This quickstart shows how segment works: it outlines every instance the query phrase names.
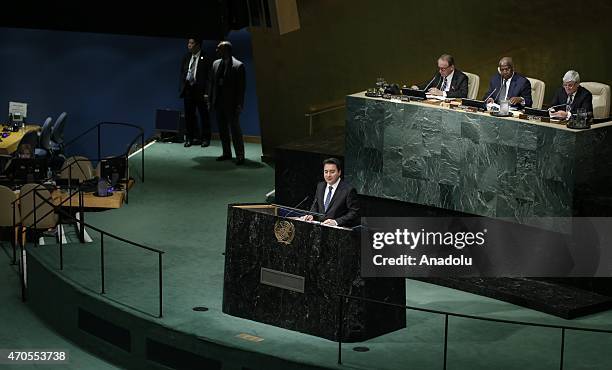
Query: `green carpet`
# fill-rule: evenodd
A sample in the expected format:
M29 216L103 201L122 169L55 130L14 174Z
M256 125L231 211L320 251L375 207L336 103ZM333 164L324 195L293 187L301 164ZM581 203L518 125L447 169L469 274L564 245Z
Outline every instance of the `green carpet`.
M216 162L214 158L220 154L219 142L208 148L184 148L179 144L155 144L146 150L146 182L137 184L130 193L130 203L117 210L88 214L85 221L123 237L164 251L164 318L156 320L157 308L157 255L105 238L106 298L134 307L134 313L172 328L231 347L268 354L297 362L335 368L378 369L442 369L443 354L444 318L438 315L409 311L407 315L407 328L360 344L369 347L369 352L353 352L356 343L343 345L343 366L336 365L337 344L323 339L223 314L221 310L227 203L262 202L266 193L274 188L274 170L258 161L261 151L259 145L247 144L247 164L240 168L230 161ZM452 318L449 322L448 369L559 369L560 331ZM507 319L612 329L612 311L569 321L495 300L418 281L407 280L407 305ZM566 338L565 369L612 369L612 335L568 332ZM95 243L66 245L64 276L95 294L100 290L99 236L90 231ZM37 254L50 266L58 266L57 248L53 246L38 247ZM254 343L235 337L242 332L264 338L262 342ZM139 156L132 160L132 176L139 172ZM207 306L208 312L193 312L194 306ZM0 348L12 343L0 335ZM16 299L18 284L14 283L10 294ZM3 308L6 320L11 312Z

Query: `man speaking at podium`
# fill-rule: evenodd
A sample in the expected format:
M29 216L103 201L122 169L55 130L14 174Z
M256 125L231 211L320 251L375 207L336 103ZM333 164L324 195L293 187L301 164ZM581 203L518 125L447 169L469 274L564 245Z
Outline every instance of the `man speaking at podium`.
M322 223L326 225L337 226L354 226L358 224L359 214L359 210L356 190L349 184L340 178L342 172L340 161L335 158L329 158L323 161L323 175L325 181L318 184L314 201L311 207L311 212L324 214ZM305 215L302 220L309 221L313 221L313 215Z

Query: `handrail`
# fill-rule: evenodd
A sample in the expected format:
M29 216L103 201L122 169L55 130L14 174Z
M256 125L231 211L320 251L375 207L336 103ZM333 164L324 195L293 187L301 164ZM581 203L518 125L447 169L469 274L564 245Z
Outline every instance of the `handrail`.
M343 310L344 300L354 300L367 302L382 305L410 310L437 314L445 316L444 358L443 369L447 369L448 320L448 316L484 321L526 326L558 329L562 330L561 336L560 361L560 369L563 370L563 363L565 344L565 331L567 330L591 332L612 334L612 329L600 329L561 325L533 323L523 321L491 318L473 315L463 314L439 310L425 308L391 303L373 299L342 294L336 294L339 298L338 309L338 364L342 364L341 348L343 337Z
M313 136L313 117L329 112L338 110L347 107L343 99L342 102L336 101L327 106L324 106L319 108L315 107L311 107L310 112L305 114L305 116L309 122L309 136Z
M97 129L97 155L99 159L101 156L101 130L102 126L108 125L113 126L125 126L134 128L138 129L139 133L133 138L123 154L117 156L128 156L130 147L140 138L142 151L141 156L141 172L140 177L142 182L144 182L144 146L145 148L144 129L137 125L129 123L119 122L113 122L103 121L91 127L75 137L70 141L63 145L64 149L95 129Z
M85 222L82 216L80 219L73 216L61 208L61 205L77 193L74 193L68 198L58 204L53 203L39 193L45 189L36 188L31 191L33 193L32 197L36 196L44 202L37 206L35 201L33 210L27 216L34 212L34 223L33 227L36 228L38 218L36 216L36 209L43 204L46 203L53 208L39 219L43 219L53 212L58 212L80 225L81 235L83 235L85 227L92 229L100 233L101 239L100 249L101 267L101 294L105 294L104 253L104 237L105 235L133 246L153 252L158 253L159 281L159 318L163 317L163 291L162 256L165 252L161 250L143 245L113 234L96 227ZM22 267L22 299L25 300L25 276L25 272ZM63 269L62 238L59 234L60 246L60 269ZM78 193L80 197L80 206L83 207L82 189L78 189ZM23 253L24 248L22 239L20 238L20 249ZM13 217L13 222L16 227L15 217ZM22 217L21 222L26 217ZM16 206L13 202L13 208Z

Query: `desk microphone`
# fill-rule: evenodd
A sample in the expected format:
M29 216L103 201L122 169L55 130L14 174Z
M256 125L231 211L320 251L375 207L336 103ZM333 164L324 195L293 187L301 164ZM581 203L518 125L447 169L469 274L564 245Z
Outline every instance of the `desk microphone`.
M437 73L432 79L426 86L423 90L423 91L427 91L428 87L430 87L430 86L436 78L437 77Z
M484 100L485 102L494 94L497 89L496 87L489 95L490 96L487 96Z
M308 199L310 198L310 196L306 196L303 200L299 202L296 206L290 208L293 210L283 217L289 217L289 216L292 212L296 212L297 213L295 209L296 209L301 205Z

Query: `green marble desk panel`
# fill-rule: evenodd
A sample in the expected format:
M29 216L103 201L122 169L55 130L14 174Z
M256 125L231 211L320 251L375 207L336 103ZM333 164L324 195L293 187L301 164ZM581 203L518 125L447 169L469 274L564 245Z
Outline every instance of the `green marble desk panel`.
M386 198L490 217L509 217L519 220L528 217L565 217L579 214L578 210L583 198L595 195L610 195L612 167L612 123L595 124L591 130L571 130L562 125L507 118L497 118L484 113L475 113L439 107L424 103L404 102L366 97L362 92L347 97L347 110L345 175L361 194Z

